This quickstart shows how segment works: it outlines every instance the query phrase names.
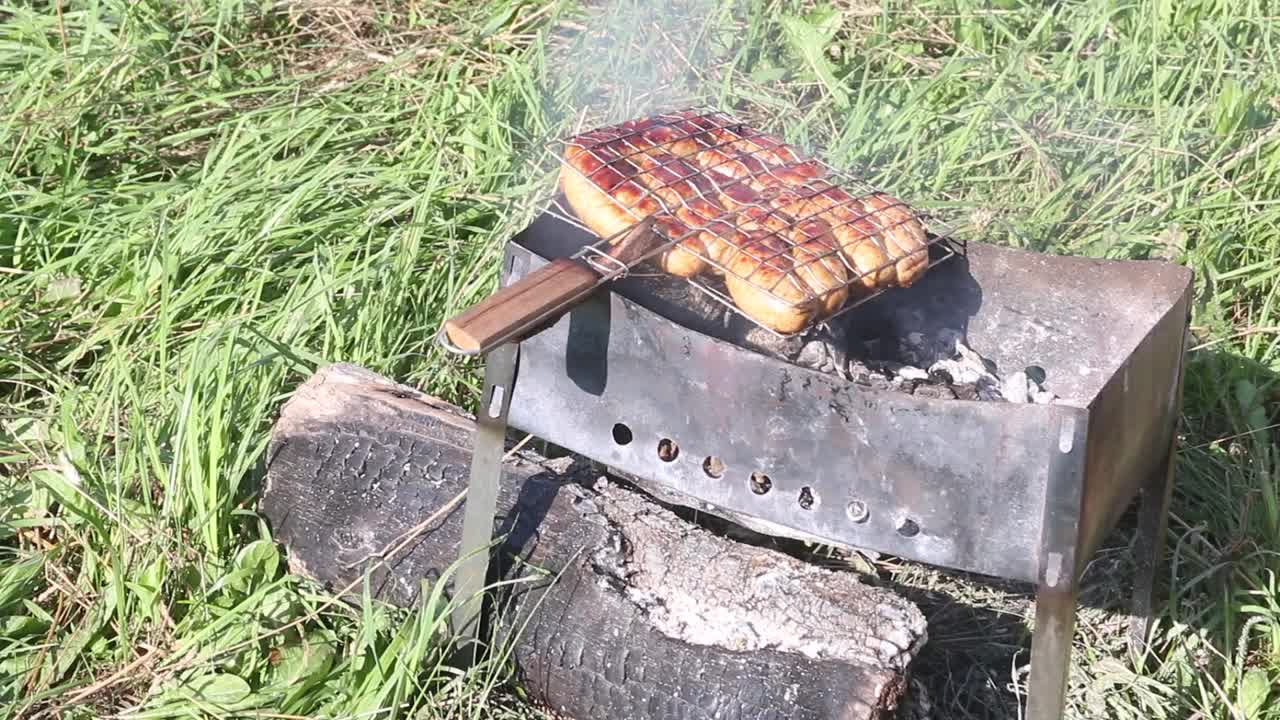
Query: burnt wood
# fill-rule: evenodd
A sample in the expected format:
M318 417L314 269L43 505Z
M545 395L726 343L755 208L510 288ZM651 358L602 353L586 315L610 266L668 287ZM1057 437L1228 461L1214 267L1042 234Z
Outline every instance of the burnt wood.
M495 528L501 542L495 568L507 585L494 610L496 641L514 640L513 657L522 683L533 699L573 718L876 719L890 715L904 690L910 663L925 640L925 620L915 606L894 593L865 584L853 574L816 567L771 550L733 543L687 522L643 496L599 477L586 463L568 457L551 462L526 451L505 461ZM375 598L401 606L417 603L421 581L435 582L457 558L465 501L452 503L466 488L474 423L455 408L358 367L337 364L323 369L295 391L273 430L261 510L287 551L292 570L338 591L368 571ZM404 550L378 566L382 552L407 540ZM357 583L349 599L358 601L363 583Z

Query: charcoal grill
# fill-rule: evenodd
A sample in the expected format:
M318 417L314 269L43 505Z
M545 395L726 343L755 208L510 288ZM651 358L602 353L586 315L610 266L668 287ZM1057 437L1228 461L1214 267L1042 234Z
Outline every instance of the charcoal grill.
M460 589L467 602L454 619L461 633L472 632L486 566L480 549L491 537L497 474L508 426L610 467L664 500L721 516L769 533L872 550L936 566L1033 584L1037 587L1027 715L1035 720L1061 717L1081 571L1132 500L1140 497L1131 628L1134 643L1143 643L1151 618L1157 560L1162 554L1181 394L1183 351L1189 321L1190 271L1172 263L1059 256L973 242L931 244L930 271L914 284L872 296L834 321L843 332L826 336L852 354L912 337L936 348L961 339L1005 372L1038 367L1057 399L1050 404L915 395L802 365L740 313L725 312L721 303L696 303L697 287L661 275L620 274L532 334L488 351L467 511ZM500 276L504 287L599 240L565 213L559 197L505 247Z

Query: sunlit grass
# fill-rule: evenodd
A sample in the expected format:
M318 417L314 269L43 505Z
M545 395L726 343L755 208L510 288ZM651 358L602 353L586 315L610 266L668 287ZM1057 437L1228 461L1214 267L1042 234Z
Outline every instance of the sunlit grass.
M840 5L833 11L777 2L621 3L597 13L511 0L488 4L159 2L0 4L0 521L0 702L13 716L64 711L68 717L227 715L256 708L286 716L384 717L393 706L500 717L529 711L476 690L485 679L452 675L440 666L440 608L355 610L331 603L289 574L253 508L267 431L286 394L324 362L353 361L469 407L479 384L475 366L444 355L431 340L441 321L492 290L502 243L546 188L545 144L572 126L692 101L729 108L950 219L972 238L1043 251L1120 258L1164 257L1194 268L1197 294L1170 547L1172 596L1157 629L1154 658L1139 670L1125 654L1114 612L1085 616L1070 697L1072 717L1279 717L1270 688L1280 681L1280 444L1280 125L1280 25L1267 3L1234 1L1032 4L962 0ZM964 707L975 716L1014 717L956 676L928 680L944 710ZM1000 686L1026 679L1008 666L985 668ZM301 630L275 631L323 605Z

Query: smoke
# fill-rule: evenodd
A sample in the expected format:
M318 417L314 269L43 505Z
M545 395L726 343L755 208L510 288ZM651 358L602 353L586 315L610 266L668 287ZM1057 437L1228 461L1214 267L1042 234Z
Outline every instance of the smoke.
M1007 71L1025 63L1024 51L978 23L972 31L982 37L956 40L946 28L919 12L886 13L853 5L814 14L745 0L588 0L586 9L557 21L541 76L537 149L543 153L536 162L548 185L554 173L556 140L589 128L685 107L714 106L787 140L945 220L959 235L1035 249L1063 247L1076 252L1134 254L1166 240L1152 236L1176 200L1174 179L1190 172L1214 172L1187 152L1196 139L1181 134L1175 112L1152 117L1142 75L1107 94L1082 83L1081 63L1103 64L1110 41L1077 38L1069 48L1045 45L1036 57L1072 57L1071 63L1048 64L1032 73ZM1043 13L1029 11L1000 21L1025 33L1044 23ZM1064 32L1080 19L1070 10L1052 23ZM1123 74L1096 71L1114 85ZM1247 153L1227 155L1243 165ZM987 58L979 69L972 59Z
M512 188L513 205L503 232L515 232L541 212L553 196L560 167L561 140L587 129L681 108L707 106L718 107L726 67L743 39L735 30L736 22L723 0L588 0L585 8L557 20L549 38L537 85L541 98L527 110L533 116L520 119Z
M720 3L710 0L618 0L590 4L584 15L563 23L551 55L553 65L547 69L554 82L555 105L575 115L576 121L591 124L613 122L679 107L714 104L720 68L729 52Z

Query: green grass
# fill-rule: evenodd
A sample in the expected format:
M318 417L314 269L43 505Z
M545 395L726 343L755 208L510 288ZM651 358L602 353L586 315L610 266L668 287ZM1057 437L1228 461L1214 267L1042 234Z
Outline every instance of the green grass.
M1042 5L1011 0L927 0L822 6L776 2L620 3L590 14L570 3L311 2L65 0L0 4L0 612L0 703L7 717L376 717L517 716L531 713L475 675L457 677L440 665L441 610L348 609L290 575L253 507L266 437L281 401L320 364L353 361L469 407L478 389L477 367L442 354L431 338L441 321L492 290L502 241L530 215L549 178L544 145L573 127L691 101L731 108L918 203L946 214L971 238L1049 252L1116 258L1166 257L1196 270L1195 348L1190 356L1169 550L1172 595L1141 668L1124 651L1119 599L1083 614L1069 699L1072 717L1280 718L1280 251L1280 13L1263 0L1078 0ZM1012 702L1025 686L1026 648L967 666L929 657L924 681L936 706L955 717L1016 717ZM1004 594L915 568L884 565L880 573L984 602L1007 603L1015 627L1029 624L1030 608ZM984 658L972 625L936 623L931 647ZM1123 539L1099 561L1123 567Z

